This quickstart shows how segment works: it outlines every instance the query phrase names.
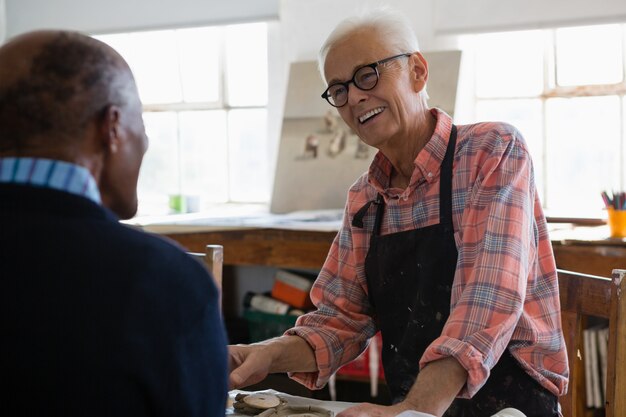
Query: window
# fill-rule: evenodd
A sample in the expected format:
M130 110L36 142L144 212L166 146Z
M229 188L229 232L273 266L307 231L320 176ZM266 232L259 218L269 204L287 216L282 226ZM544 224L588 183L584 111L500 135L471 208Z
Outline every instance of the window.
M527 142L534 162L536 180L542 202L548 215L562 217L603 217L601 190L626 190L626 173L624 169L626 156L626 82L624 76L626 72L626 25L602 25L544 30L500 33L468 36L463 40L474 61L475 120L499 120L511 123L521 131Z
M128 62L135 76L144 108L144 119L151 144L143 162L138 186L140 215L166 214L170 211L169 200L171 195L183 195L188 203L195 206L187 209L201 210L214 203L235 202L268 202L270 193L267 136L268 68L267 39L267 25L263 23L103 35L95 37L114 47Z

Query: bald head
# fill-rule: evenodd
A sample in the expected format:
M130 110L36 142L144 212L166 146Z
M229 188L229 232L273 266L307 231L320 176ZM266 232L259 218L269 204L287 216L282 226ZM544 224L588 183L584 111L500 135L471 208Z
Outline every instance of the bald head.
M83 166L89 170L98 184L103 204L123 218L130 218L137 210L137 181L142 160L148 145L142 118L142 108L133 76L128 66L121 56L106 44L76 32L58 31L38 31L16 37L0 48L0 157L35 157L68 161Z
M70 153L83 138L87 125L110 105L124 106L130 90L135 88L131 73L123 59L109 46L92 38L75 32L59 31L38 31L15 37L0 48L0 155L31 156L57 156Z

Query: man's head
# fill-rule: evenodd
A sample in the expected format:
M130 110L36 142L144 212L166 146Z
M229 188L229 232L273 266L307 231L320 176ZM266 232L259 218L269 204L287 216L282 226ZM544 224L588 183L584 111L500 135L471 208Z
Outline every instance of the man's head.
M99 185L103 203L122 218L133 217L137 208L136 186L142 159L147 147L147 140L143 124L141 104L132 74L124 59L107 45L80 33L63 31L36 31L13 38L0 48L0 156L37 157L61 160L76 163L89 169Z

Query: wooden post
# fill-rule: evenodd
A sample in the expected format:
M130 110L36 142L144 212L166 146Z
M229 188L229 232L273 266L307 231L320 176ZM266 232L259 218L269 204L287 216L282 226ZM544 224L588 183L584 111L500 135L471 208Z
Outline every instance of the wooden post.
M205 261L208 269L211 273L217 285L221 290L222 284L223 255L223 245L206 245L206 256Z

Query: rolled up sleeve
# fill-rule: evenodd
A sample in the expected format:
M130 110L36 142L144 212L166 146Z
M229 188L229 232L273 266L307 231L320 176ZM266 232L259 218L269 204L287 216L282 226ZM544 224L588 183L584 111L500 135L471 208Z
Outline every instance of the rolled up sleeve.
M294 328L287 330L286 335L297 335L306 340L314 352L318 368L317 372L306 373L298 372L289 374L290 377L311 389L320 389L326 384L332 374L342 366L355 358L366 348L369 338L375 334L376 329L373 321L364 278L355 265L352 232L347 220L350 216L344 216L344 223L333 243L323 267L311 291L311 298L317 310L299 317Z
M490 153L476 156L481 160L474 185L471 189L456 238L459 255L451 297L451 313L441 335L427 349L420 361L420 367L439 359L452 356L468 371L468 381L459 396L470 398L483 386L490 374L490 370L497 362L509 343L523 311L530 266L536 254L536 241L533 210L534 192L531 161L526 148L520 145L514 134L508 137L494 136Z

